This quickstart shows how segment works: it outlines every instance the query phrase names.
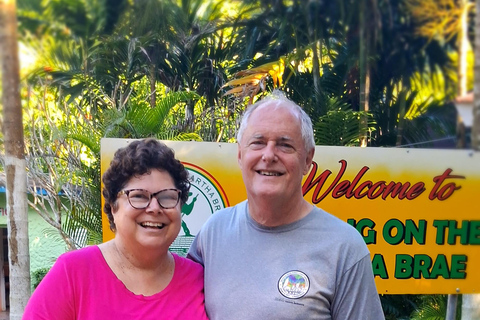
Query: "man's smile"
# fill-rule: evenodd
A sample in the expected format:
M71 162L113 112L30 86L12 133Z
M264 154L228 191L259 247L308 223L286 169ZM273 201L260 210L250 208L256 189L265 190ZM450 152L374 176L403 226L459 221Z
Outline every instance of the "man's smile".
M284 174L282 173L272 171L268 171L258 170L259 171L255 171L259 174L265 176L280 176Z

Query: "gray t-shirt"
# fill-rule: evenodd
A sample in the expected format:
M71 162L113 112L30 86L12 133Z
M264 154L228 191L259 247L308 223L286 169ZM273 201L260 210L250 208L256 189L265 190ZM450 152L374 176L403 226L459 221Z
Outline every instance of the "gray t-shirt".
M375 320L384 318L374 281L369 252L360 234L351 226L330 214L318 208L314 208L307 216L296 222L278 227L265 227L255 222L248 213L247 200L235 206L219 211L208 220L196 237L187 256L205 266L205 299L207 313L211 320L279 319L326 319L345 320L350 319Z

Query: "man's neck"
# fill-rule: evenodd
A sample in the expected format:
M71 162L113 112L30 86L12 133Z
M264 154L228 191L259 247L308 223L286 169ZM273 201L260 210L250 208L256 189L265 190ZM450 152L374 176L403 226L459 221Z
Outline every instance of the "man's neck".
M258 199L258 197L254 199L250 198L248 200L248 210L251 218L261 225L268 227L274 227L289 224L301 219L307 215L312 209L312 205L307 202L303 197L298 199L295 201L281 201L266 199L264 198Z

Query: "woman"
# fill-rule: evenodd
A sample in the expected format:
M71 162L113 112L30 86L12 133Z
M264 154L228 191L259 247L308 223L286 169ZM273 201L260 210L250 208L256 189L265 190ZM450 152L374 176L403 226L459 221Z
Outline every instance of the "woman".
M103 195L105 200L104 211L109 219L110 227L115 234L114 239L96 246L92 246L63 254L58 260L34 292L25 310L23 319L207 319L204 307L203 270L200 265L170 252L168 248L177 236L181 227L181 206L187 201L189 186L188 173L180 162L175 159L173 151L163 144L153 139L134 141L116 152L108 170L103 175Z

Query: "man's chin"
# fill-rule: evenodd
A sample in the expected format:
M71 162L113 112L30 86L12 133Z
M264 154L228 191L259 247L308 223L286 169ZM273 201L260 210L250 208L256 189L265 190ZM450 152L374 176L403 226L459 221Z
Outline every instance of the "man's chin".
M261 188L263 189L258 189L254 190L251 194L251 196L255 197L258 199L273 199L280 198L284 197L284 193L274 189L270 188Z

